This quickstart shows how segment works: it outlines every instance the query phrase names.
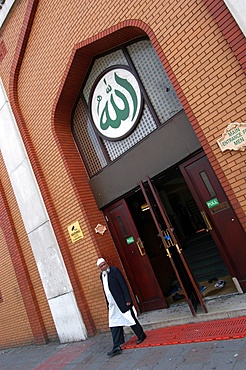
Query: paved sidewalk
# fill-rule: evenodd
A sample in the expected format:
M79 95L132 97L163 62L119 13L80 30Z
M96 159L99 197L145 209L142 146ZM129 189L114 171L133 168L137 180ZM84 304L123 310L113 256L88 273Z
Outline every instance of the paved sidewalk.
M246 338L200 343L182 344L162 346L148 347L124 350L121 355L110 358L106 355L107 351L111 348L111 333L105 333L78 343L66 344L51 343L43 346L29 346L0 351L0 370L39 370L100 370L105 369L126 370L201 370L246 370ZM126 340L132 335L128 334Z

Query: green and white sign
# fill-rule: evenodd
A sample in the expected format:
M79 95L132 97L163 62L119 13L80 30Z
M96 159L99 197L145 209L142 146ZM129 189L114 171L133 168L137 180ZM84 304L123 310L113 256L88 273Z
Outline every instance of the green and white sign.
M132 235L130 238L129 236L126 240L127 244L131 244L134 243L134 238Z
M222 152L226 150L235 150L244 151L246 148L246 123L244 122L239 123L235 122L229 124L222 135L220 139L216 140Z
M214 198L206 202L207 205L209 209L214 207L220 204L219 203L219 202L217 198Z
M124 67L117 67L106 70L99 78L90 97L90 107L91 117L99 134L109 140L118 140L123 138L130 134L138 122L142 107L142 98L140 88L137 80L130 70Z

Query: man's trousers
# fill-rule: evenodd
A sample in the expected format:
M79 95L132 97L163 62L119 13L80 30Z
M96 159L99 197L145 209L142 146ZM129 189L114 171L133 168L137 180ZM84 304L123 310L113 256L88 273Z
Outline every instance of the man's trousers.
M113 340L113 347L114 349L123 344L124 343L125 343L123 326L119 326L115 327L112 327L110 328ZM131 314L136 324L132 326L130 326L133 331L138 338L141 338L143 335L144 334L143 329L136 317L132 308L130 309L131 313Z

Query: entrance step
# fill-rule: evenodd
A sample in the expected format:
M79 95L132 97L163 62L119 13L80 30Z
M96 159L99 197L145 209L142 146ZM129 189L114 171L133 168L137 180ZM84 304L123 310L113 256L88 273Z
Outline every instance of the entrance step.
M183 253L192 272L194 277L198 281L203 281L208 280L214 277L219 276L227 275L228 271L214 242L209 234L204 232L190 238L185 241L183 249Z

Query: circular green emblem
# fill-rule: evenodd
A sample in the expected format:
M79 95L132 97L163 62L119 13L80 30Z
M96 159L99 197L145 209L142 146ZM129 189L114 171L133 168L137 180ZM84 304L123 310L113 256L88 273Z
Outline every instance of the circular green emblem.
M130 134L130 133L138 122L142 107L142 98L140 88L138 82L129 69L122 67L115 67L115 68L105 71L99 78L90 97L90 107L91 117L99 134L109 140L118 140L123 138Z

